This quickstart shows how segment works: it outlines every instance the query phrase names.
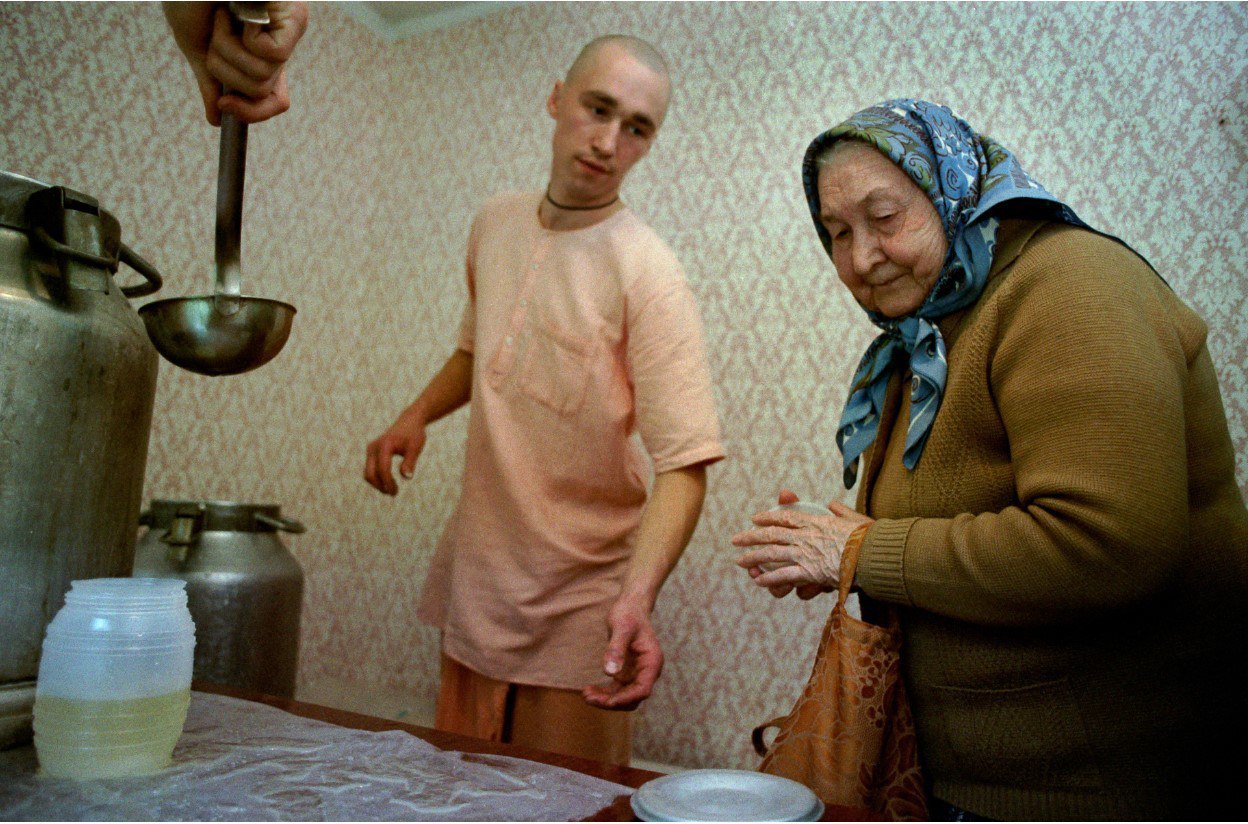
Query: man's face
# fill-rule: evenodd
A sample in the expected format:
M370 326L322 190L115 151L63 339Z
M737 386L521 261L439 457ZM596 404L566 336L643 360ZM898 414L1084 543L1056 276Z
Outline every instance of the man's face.
M665 114L669 90L667 79L637 60L618 44L609 43L602 46L584 67L570 75L566 82L557 82L547 102L548 111L555 121L550 191L554 200L569 205L592 205L608 201L616 196L626 174L636 162L645 156L654 141Z

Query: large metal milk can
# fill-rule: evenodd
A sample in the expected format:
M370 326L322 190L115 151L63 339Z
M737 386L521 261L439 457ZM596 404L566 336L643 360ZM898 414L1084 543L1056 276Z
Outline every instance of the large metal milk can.
M174 577L185 580L189 608L196 627L194 678L291 698L295 690L304 572L278 536L278 532L302 533L305 527L296 520L281 517L279 506L226 502L154 500L139 520L148 528L139 539L134 566L135 576Z
M90 196L7 172L0 172L0 748L28 740L41 646L46 626L61 606L72 579L128 576L135 548L134 523L140 508L157 372L157 357L139 317L126 299L154 293L161 286L159 274L121 242L119 222ZM112 280L120 262L126 262L148 281L122 289Z

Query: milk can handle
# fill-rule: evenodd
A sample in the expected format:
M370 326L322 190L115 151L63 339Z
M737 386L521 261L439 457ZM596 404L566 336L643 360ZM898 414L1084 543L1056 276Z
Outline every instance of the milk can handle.
M126 245L122 243L120 249L120 261L125 263L141 275L148 283L121 287L121 293L128 298L143 297L157 292L163 286L163 280L156 268Z
M27 200L27 208L33 227L33 236L37 242L56 254L116 273L120 262L124 262L140 274L148 282L120 288L126 298L142 297L155 293L163 286L163 278L154 267L125 244L121 242L118 256L99 255L67 245L53 237L47 229L47 225L56 225L64 220L63 214L68 210L80 211L97 217L117 231L117 219L99 208L94 199L63 187L50 187L34 194Z
M186 547L197 542L204 527L205 510L201 506L181 508L175 512L170 526L160 540L171 547Z
M145 278L147 283L121 287L121 293L128 298L143 297L157 292L163 285L163 278L152 265L122 242L120 249L119 260L127 264ZM70 258L114 272L118 269L118 261L105 256L97 255L71 247L56 240L42 227L37 227L34 233L39 242L52 251Z
M300 534L306 531L304 525L300 522L294 519L271 516L263 513L256 513L254 517L256 521L271 527L277 530L285 531L294 534Z

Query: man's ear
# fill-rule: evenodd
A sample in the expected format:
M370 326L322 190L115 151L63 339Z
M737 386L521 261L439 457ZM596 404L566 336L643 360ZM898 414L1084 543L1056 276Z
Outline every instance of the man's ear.
M558 106L558 100L562 87L562 81L556 80L552 91L546 102L546 107L549 114L552 118L557 118Z

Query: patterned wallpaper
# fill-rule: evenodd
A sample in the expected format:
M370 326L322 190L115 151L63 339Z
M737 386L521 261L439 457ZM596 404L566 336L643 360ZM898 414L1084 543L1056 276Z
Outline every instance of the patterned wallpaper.
M242 259L245 292L293 301L299 309L289 346L272 364L244 376L208 379L161 365L145 497L275 502L309 529L286 540L307 571L301 679L346 678L365 688L431 694L437 679L437 635L414 620L416 599L436 539L456 497L466 415L436 424L416 476L393 501L371 491L361 480L365 443L390 423L450 352L463 299L461 255L476 205L495 190L544 184L551 126L543 98L584 41L610 31L643 34L671 55L676 85L673 107L655 151L635 169L624 195L681 257L702 307L730 459L713 468L705 516L656 611L669 662L659 688L639 716L638 757L693 766L753 767L748 728L791 707L806 677L827 604L770 599L733 566L729 538L785 484L810 497L845 499L833 434L849 376L872 331L836 280L805 213L798 169L812 136L863 106L891 96L921 96L945 103L1016 152L1031 173L1091 223L1131 241L1208 322L1244 488L1248 488L1248 130L1248 7L1241 4L1006 4L525 3L450 29L394 42L379 39L331 4L314 4L310 30L290 67L294 110L251 131ZM0 167L91 193L120 218L126 240L167 276L162 296L205 293L211 282L217 136L202 120L190 77L153 3L0 3Z

